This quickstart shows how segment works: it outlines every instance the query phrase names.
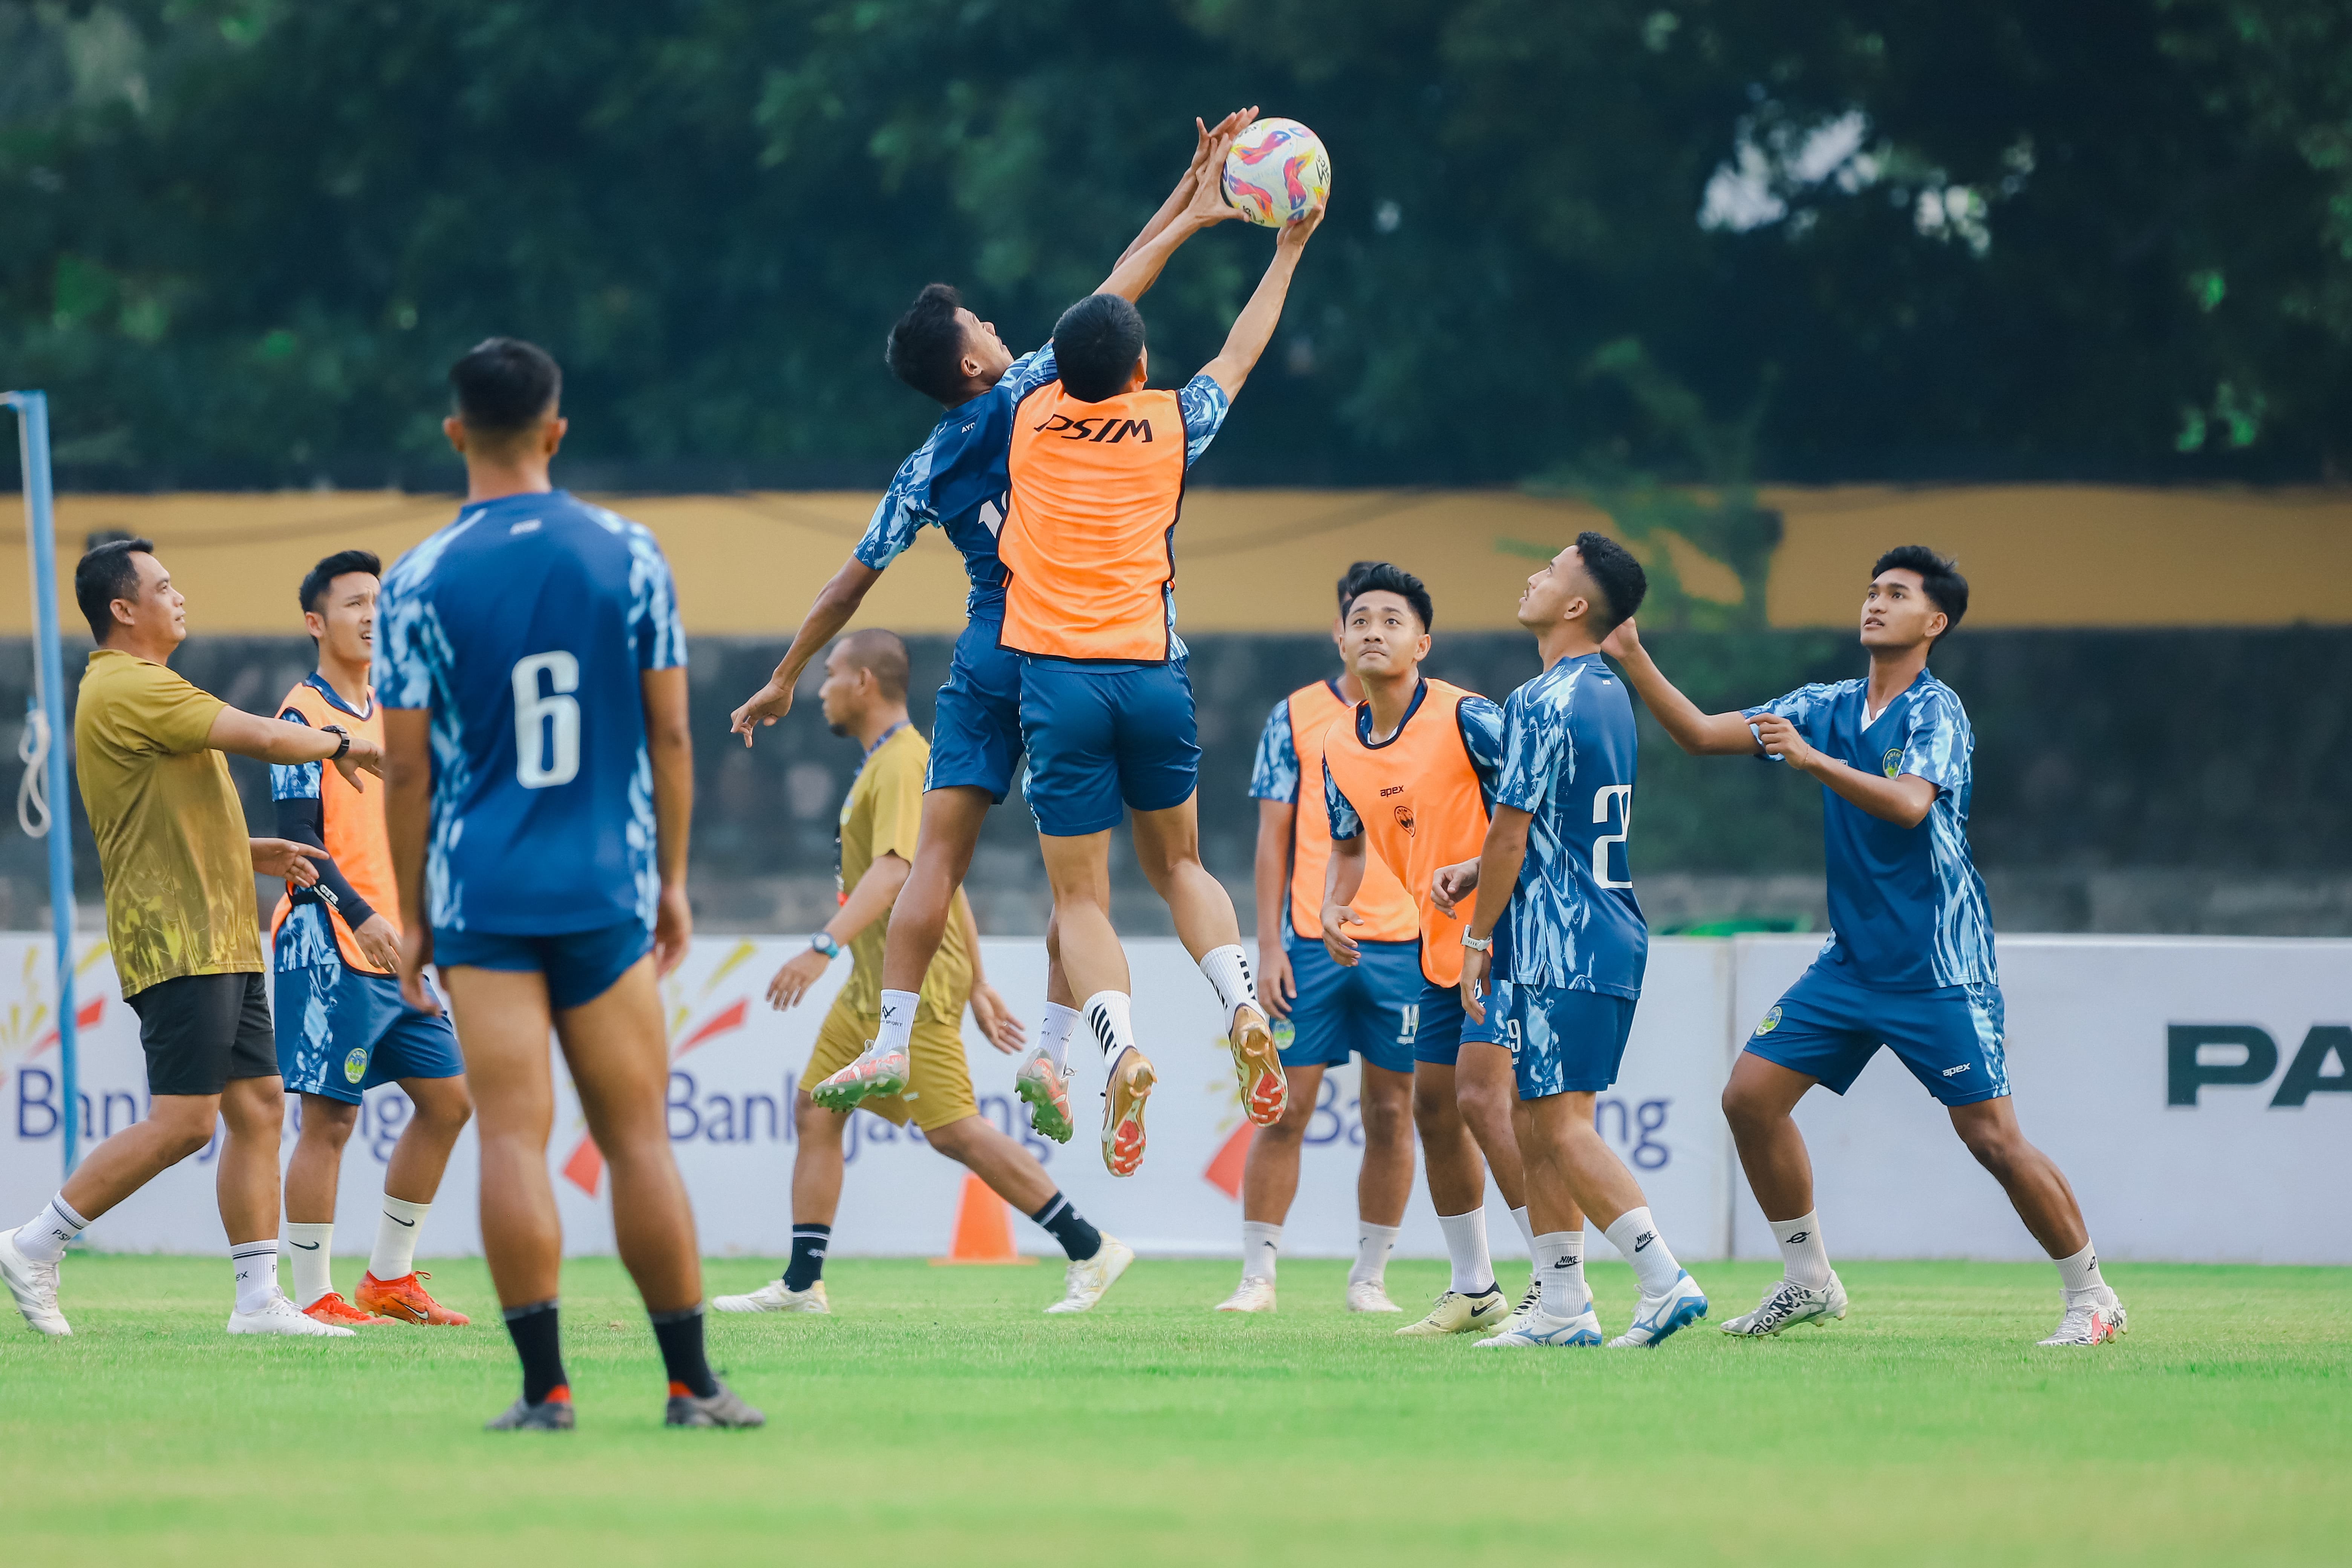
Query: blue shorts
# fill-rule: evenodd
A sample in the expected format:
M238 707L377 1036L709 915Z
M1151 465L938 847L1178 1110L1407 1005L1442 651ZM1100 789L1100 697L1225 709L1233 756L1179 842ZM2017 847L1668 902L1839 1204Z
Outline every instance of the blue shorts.
M1490 995L1485 1024L1471 1022L1461 1004L1459 986L1440 986L1424 979L1416 1012L1412 1054L1414 1061L1448 1066L1456 1065L1460 1046L1472 1043L1502 1044L1501 1025Z
M1020 723L1031 763L1024 794L1041 834L1070 837L1109 830L1120 824L1126 808L1152 812L1179 806L1194 794L1199 755L1193 699L1182 658L1163 665L1093 666L1023 655Z
M359 971L338 960L278 972L271 982L277 1058L286 1090L357 1104L367 1089L402 1079L455 1078L465 1070L449 1020L410 1009L401 998L398 978Z
M647 926L633 920L596 930L544 936L439 930L435 931L435 963L441 966L467 966L504 972L537 972L545 975L551 1007L558 1011L583 1005L602 995L652 947L652 932Z
M1409 1074L1412 1069L1417 1004L1423 984L1417 942L1360 942L1359 963L1350 968L1336 963L1319 941L1309 942L1286 931L1286 942L1297 993L1292 1006L1294 1043L1280 1053L1285 1067L1344 1065L1353 1054L1388 1071Z
M1615 1083L1637 1005L1633 999L1595 991L1498 983L1489 1005L1489 1020L1499 1020L1503 1042L1510 1049L1519 1100L1529 1100L1568 1092L1601 1092Z
M1876 992L1839 974L1838 966L1815 963L1759 1022L1745 1047L1749 1053L1815 1079L1843 1096L1882 1045L1893 1049L1911 1073L1944 1105L1962 1106L2010 1094L2004 1054L2004 1003L1998 985L1957 986L1927 991Z
M938 692L926 788L976 787L988 791L992 805L1002 804L1009 792L1024 749L1021 723L1022 656L997 646L1001 628L995 620L973 619L954 645L949 679Z

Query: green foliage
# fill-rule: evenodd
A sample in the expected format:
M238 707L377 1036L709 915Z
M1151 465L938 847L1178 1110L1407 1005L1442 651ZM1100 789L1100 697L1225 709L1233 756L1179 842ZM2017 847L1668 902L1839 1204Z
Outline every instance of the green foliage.
M1853 477L2309 475L2349 461L2340 409L2352 405L2352 16L2336 0L1993 0L1969 7L1861 0L1796 8L1759 0L709 0L291 5L280 0L0 1L0 378L51 390L71 481L124 483L374 482L448 473L436 426L445 365L492 331L543 339L566 363L576 455L606 477L648 483L871 479L920 434L929 412L878 365L882 330L923 281L951 279L1024 349L1102 274L1183 163L1192 120L1251 100L1312 123L1333 148L1337 193L1276 344L1204 477L1300 482L1511 482L1570 468L1636 527L1719 529L1728 561L1762 539L1763 519L1727 489L1697 516L1654 486ZM1233 226L1182 255L1147 305L1163 379L1206 360L1262 264L1266 237Z

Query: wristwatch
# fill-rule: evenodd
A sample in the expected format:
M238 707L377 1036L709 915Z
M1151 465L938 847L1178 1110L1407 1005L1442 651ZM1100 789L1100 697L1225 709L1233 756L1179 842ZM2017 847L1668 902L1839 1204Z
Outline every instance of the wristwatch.
M352 734L341 725L330 723L321 727L324 731L335 734L341 739L338 749L324 760L331 762L341 760L350 752L352 742Z
M821 953L829 961L837 958L843 950L842 945L826 932L820 931L811 938L810 945L813 950Z
M1483 939L1473 936L1465 930L1461 939L1461 944L1464 948L1475 951L1486 952L1491 950L1492 937Z

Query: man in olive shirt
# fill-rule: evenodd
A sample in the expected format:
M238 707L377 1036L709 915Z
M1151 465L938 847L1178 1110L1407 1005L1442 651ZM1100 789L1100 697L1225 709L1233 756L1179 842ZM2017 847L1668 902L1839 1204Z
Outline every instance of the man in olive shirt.
M166 666L185 634L184 601L145 539L101 544L77 565L77 597L97 643L79 689L75 724L77 773L104 874L109 938L123 997L139 1017L152 1101L151 1116L99 1144L31 1223L0 1237L0 1275L31 1327L52 1336L71 1332L57 1304L58 1260L75 1236L163 1171L209 1144L219 1120L228 1126L216 1179L219 1207L236 1272L237 1297L227 1331L339 1337L351 1332L306 1318L278 1289L278 1156L283 1110L252 877L257 872L310 885L314 850L282 839L250 839L223 752L278 763L330 761L353 783L381 766L380 748L361 737L245 714L192 686Z

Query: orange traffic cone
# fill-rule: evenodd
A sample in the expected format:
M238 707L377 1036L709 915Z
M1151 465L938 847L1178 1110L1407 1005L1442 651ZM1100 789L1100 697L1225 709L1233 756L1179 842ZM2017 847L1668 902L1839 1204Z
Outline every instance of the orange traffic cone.
M934 1265L992 1264L1031 1265L1037 1259L1018 1255L1014 1248L1009 1219L1009 1205L974 1174L968 1173L963 1182L950 1257L930 1259Z
M1221 1147L1203 1172L1203 1179L1235 1201L1240 1200L1246 1158L1256 1128L1245 1120Z

